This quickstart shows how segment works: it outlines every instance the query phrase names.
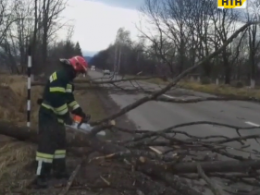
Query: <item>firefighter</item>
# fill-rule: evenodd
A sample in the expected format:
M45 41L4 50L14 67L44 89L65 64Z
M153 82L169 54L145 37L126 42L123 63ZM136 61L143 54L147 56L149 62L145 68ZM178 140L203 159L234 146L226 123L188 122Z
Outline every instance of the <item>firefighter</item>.
M85 114L80 106L74 98L73 92L74 88L73 81L76 76L80 74L86 74L88 65L84 58L80 56L76 56L69 59L59 59L62 65L61 69L51 74L44 89L42 98L38 102L40 105L38 123L39 136L38 147L36 154L36 160L38 164L35 183L38 188L46 188L48 185L48 180L53 176L58 179L68 179L69 175L66 168L66 142L65 124L71 125L73 122L70 116L70 112L88 120L91 116ZM51 171L53 171L53 175L51 175Z

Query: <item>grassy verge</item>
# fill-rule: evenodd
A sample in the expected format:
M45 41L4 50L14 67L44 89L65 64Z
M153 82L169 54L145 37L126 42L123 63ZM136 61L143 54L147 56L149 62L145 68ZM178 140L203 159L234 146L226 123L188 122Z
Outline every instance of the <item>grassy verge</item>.
M7 194L11 192L13 188L18 188L23 187L26 183L26 181L31 179L34 175L34 170L30 169L33 160L36 147L32 144L19 141L12 138L1 135L0 136L0 194ZM27 91L26 82L27 78L23 76L17 76L5 74L6 75L0 75L0 119L3 120L8 121L20 126L26 126L26 111ZM31 118L32 125L34 128L37 124L37 114L38 106L36 102L41 93L42 87L34 87L32 90L31 109L32 107Z
M75 91L75 98L79 103L83 109L86 113L91 114L91 120L95 121L103 118L106 116L106 112L100 100L97 96L96 92L91 90L90 91L86 90ZM89 84L85 84L86 88L88 85Z
M24 187L35 175L35 171L32 165L34 158L36 146L33 144L22 142L6 136L0 135L0 194L6 194L11 193L14 189L17 190ZM26 97L27 93L26 84L27 78L22 76L4 75L0 75L0 120L6 120L21 126L26 126ZM84 110L92 115L92 120L98 120L104 117L106 113L97 95L91 91L85 90L83 91L76 91L75 96ZM36 86L32 88L32 117L31 119L32 125L36 130L37 124L38 106L36 102L44 87Z
M202 84L194 82L181 82L180 81L179 86L186 89L190 89L196 91L207 93L215 95L230 96L249 97L251 97L260 98L260 91L257 89L253 89L242 87L244 88L237 88L227 85L206 84Z
M167 81L165 81L160 78L152 78L148 79L144 79L143 81L152 83L160 85L164 85L170 83ZM140 79L148 77L146 76L140 76L130 75L127 75L123 78L127 79L136 78ZM140 81L142 81L141 79Z
M260 91L257 89L252 89L244 87L242 88L236 88L229 85L225 85L207 84L203 84L196 82L195 82L182 81L177 84L177 86L186 89L194 90L195 91L202 92L215 95L226 96L232 96L247 97L251 97L260 98ZM155 79L157 78L148 80L146 81L152 83L156 84L165 85L169 83L169 82L162 81L161 79Z
M107 113L102 103L101 102L100 98L98 98L97 91L91 90L87 90L76 90L74 94L75 96L75 98L79 103L83 109L86 113L91 114L91 120L96 121L106 117ZM77 85L86 87L86 88L91 85L90 84L84 83L80 84L77 84ZM85 80L90 79L88 75L87 74L86 78L78 78L75 80Z
M159 78L152 78L145 81L147 81L148 82L160 85L165 85L169 84L169 81L165 81Z
M252 89L244 87L242 88L236 88L229 85L225 85L207 84L203 84L196 82L182 81L180 82L179 82L177 86L186 89L188 89L200 92L202 92L215 95L230 96L249 97L251 97L260 98L260 91L257 89ZM151 78L153 79L143 80L146 82L162 85L165 85L169 83L169 81L163 81L162 79L158 78ZM134 77L133 75L132 78Z

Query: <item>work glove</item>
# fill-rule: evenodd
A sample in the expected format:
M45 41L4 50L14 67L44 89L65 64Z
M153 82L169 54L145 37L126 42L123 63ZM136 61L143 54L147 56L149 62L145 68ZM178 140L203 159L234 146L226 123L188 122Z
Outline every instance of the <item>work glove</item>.
M86 113L83 119L84 122L88 123L90 121L91 117L91 115L87 114Z
M86 115L83 111L82 114L81 112L79 116L82 117L82 122L87 123L88 123L91 118L91 115L87 114Z
M69 113L65 114L65 115L63 119L65 124L70 125L74 124L73 123L73 119L71 118Z
M84 122L88 122L90 120L91 116L89 114L85 114L81 108L80 107L72 111L72 113L81 117L82 117L83 121Z
M37 100L37 104L40 105L42 104L43 100L42 98L38 98Z

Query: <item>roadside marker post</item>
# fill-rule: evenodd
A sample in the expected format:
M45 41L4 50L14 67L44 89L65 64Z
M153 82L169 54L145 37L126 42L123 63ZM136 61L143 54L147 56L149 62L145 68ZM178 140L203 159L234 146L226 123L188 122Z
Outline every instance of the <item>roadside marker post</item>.
M31 125L31 120L30 122L31 116L31 75L32 59L31 51L31 47L30 45L28 49L28 53L27 70L27 127L30 127Z

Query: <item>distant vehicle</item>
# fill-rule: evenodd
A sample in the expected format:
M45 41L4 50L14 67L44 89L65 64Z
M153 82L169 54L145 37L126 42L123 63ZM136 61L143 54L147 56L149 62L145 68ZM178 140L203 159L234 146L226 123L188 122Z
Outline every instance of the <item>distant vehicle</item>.
M107 75L111 76L109 75L111 74L109 70L104 70L103 73L104 76Z
M118 72L112 72L109 74L114 75L118 75Z
M91 67L91 71L95 71L95 66L93 64Z

